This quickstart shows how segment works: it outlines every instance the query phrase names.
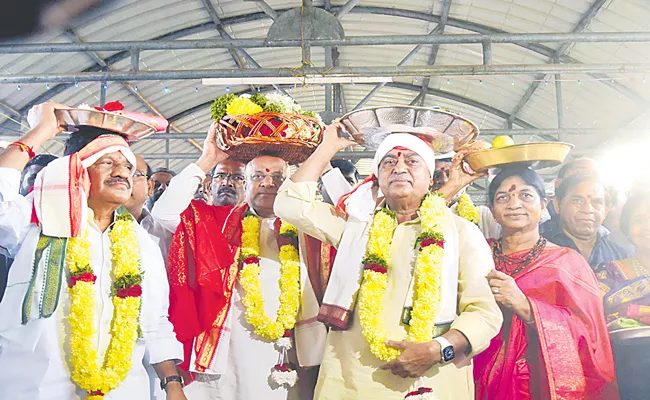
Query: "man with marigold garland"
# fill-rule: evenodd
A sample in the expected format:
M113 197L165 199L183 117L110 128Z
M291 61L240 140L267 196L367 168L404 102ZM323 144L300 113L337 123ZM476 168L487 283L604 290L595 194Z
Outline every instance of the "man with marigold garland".
M148 399L151 395L145 363L152 364L163 383L167 399L186 400L176 368L183 349L175 338L168 317L168 286L161 252L145 231L122 206L130 197L136 161L127 141L119 134L94 127L80 126L66 143L65 156L52 162L38 174L33 194L25 197L18 194L20 171L34 154L34 150L62 131L53 110L67 107L49 102L35 107L41 118L38 124L0 156L0 243L16 258L9 275L9 286L0 310L0 398L17 400Z
M327 399L473 399L472 357L486 348L501 326L502 316L485 277L494 267L490 250L483 236L475 225L451 213L443 197L429 192L435 167L434 150L424 140L408 133L391 133L380 143L373 162L374 173L340 201L338 208L316 201L317 180L324 167L337 152L353 143L338 136L337 129L345 129L341 123L335 123L326 130L323 141L313 154L280 189L275 204L275 213L307 234L337 247L338 252L323 303L330 308L320 311L342 329L329 332L314 398ZM438 192L448 199L455 195L444 187Z
M316 321L301 321L300 310L310 302L316 308L317 303L298 251L304 239L298 239L297 230L276 218L273 208L277 190L288 175L288 164L277 152L262 153L252 144L250 161L244 171L244 204L212 207L201 201L192 201L194 189L217 164L223 165L229 154L219 149L215 140L219 123L215 121L209 129L200 158L175 177L152 211L153 216L175 233L169 253L168 270L171 289L170 318L178 338L185 345L185 358L181 367L195 380L186 387L187 399L268 400L305 399L313 397L315 373L296 366L315 366L319 364L327 329ZM215 101L214 109L228 101L228 115L253 117L263 109L245 96L226 95ZM264 101L284 99L265 94ZM246 133L250 135L270 135L270 127L268 132ZM213 118L223 118L224 114L218 114ZM286 108L285 115L294 111Z

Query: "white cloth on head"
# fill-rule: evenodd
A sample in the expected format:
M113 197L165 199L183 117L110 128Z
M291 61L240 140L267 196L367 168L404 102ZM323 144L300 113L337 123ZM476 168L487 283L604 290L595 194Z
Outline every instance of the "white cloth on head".
M67 284L62 285L58 309L50 318L33 319L23 326L21 319L21 308L32 276L35 250L39 239L40 227L30 223L32 205L30 200L18 194L20 172L10 168L0 168L0 244L8 249L11 256L15 258L9 276L9 286L0 307L0 399L61 400L83 400L87 397L71 380L69 366L69 332L65 330L69 303ZM143 337L136 342L132 357L132 366L125 379L117 388L106 395L104 400L131 399L150 399L149 380L143 364L147 359L151 365L168 360L180 360L183 355L182 346L177 340L167 317L169 293L166 271L160 252L147 233L141 227L136 226L143 278L142 308L140 314L140 321ZM98 354L104 354L110 340L113 305L110 287L112 283L109 229L102 232L91 220L89 224L90 256L97 279L94 299L95 313L93 329L97 332L95 346ZM35 286L35 296L39 297L44 279L42 272L47 258L43 256L38 266L40 274ZM31 314L36 316L39 302L35 301Z
M433 148L423 140L414 135L406 133L394 133L387 136L382 142L376 152L373 161L373 173L378 177L378 168L381 161L390 151L396 147L404 147L416 153L422 157L426 164L430 172L430 175L433 176L435 169L435 154Z
M124 139L117 135L103 135L98 137L77 153L54 160L39 172L34 182L34 209L43 233L48 236L59 237L75 237L87 224L87 202L89 186L89 181L86 169L92 165L104 155L120 151L132 165L136 165L135 156Z

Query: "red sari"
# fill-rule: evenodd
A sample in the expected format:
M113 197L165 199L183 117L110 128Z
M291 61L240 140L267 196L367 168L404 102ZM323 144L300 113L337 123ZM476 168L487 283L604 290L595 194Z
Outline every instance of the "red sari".
M617 390L613 356L607 330L599 287L593 272L582 256L573 250L549 244L541 251L538 257L520 272L512 273L520 265L502 265L498 269L514 278L519 287L529 300L534 320L529 326L512 312L504 309L504 324L500 334L493 339L488 349L474 358L474 370L477 400L574 399L591 399L615 400L619 398ZM523 258L529 251L507 255L510 259Z

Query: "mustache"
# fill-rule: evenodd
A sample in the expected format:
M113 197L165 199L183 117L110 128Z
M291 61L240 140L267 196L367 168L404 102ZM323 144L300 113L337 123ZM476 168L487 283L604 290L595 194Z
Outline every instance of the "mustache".
M105 184L110 186L111 185L118 183L125 183L129 189L131 188L131 184L130 183L127 179L120 177L114 177L116 178L111 178L105 181Z
M228 187L221 187L217 192L218 195L227 194L234 195L232 196L236 195L236 191L234 188Z

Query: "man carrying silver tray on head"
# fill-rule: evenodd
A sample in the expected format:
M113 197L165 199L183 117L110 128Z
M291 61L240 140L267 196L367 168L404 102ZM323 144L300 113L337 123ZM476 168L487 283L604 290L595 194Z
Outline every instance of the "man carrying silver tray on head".
M490 251L483 236L475 225L452 214L443 197L429 191L435 167L435 145L445 141L457 147L476 136L475 125L460 116L443 110L406 107L367 109L365 115L350 115L328 127L321 144L311 156L279 190L275 204L276 214L309 235L335 246L338 251L318 319L340 328L329 332L315 395L317 399L393 399L402 397L410 399L470 399L474 398L471 358L486 348L491 338L497 334L502 322L502 315L491 293L485 277L494 267ZM338 208L316 201L317 180L326 165L338 151L355 143L338 136L338 129L350 132L356 138L362 138L367 147L377 146L372 175L339 201ZM450 198L455 194L443 186L439 192ZM364 125L370 127L364 138ZM380 119L390 123L379 124Z
M125 137L133 140L156 131L153 126L131 118L89 109L73 109L53 103L45 103L35 107L35 126L0 156L0 243L14 260L8 279L8 287L0 311L0 399L56 400L149 399L152 393L145 366L153 365L169 400L185 400L182 380L175 367L183 354L167 316L169 291L163 259L158 247L147 233L122 206L130 198L136 161ZM78 127L66 143L64 156L53 161L37 174L33 193L24 198L18 192L20 172L38 148L64 130L60 116L72 116L70 123ZM78 124L81 114L92 117ZM124 124L112 123L106 117ZM141 130L137 134L129 126Z

